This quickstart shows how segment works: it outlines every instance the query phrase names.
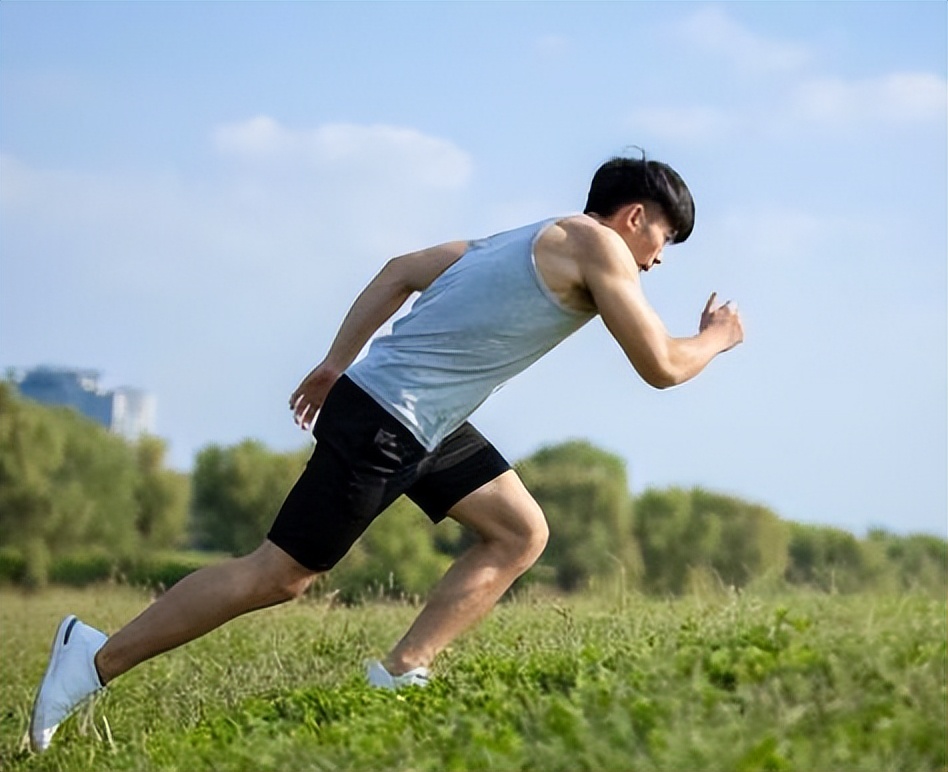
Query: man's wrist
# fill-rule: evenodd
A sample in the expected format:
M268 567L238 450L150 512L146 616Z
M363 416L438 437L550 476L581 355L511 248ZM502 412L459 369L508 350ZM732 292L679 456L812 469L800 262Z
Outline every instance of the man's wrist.
M699 333L699 337L703 337L714 350L715 355L724 351L727 347L727 340L726 331L721 327L717 325L710 325Z
M337 361L328 357L317 366L318 370L325 375L337 378L347 369Z

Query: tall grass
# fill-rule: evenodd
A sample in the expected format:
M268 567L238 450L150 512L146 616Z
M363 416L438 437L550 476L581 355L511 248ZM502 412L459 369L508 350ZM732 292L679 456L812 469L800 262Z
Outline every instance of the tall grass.
M300 770L304 769L507 770L944 770L946 766L946 602L919 594L902 597L722 594L666 602L613 593L610 598L524 598L501 605L484 625L449 649L438 661L432 687L395 694L370 690L362 680L362 660L380 655L402 633L417 609L393 602L346 609L313 599L247 616L186 647L147 663L116 682L92 709L67 722L49 753L33 757L21 745L34 688L45 666L50 638L61 615L70 611L110 631L142 609L148 597L126 588L106 586L33 594L0 593L0 705L0 768L11 770Z

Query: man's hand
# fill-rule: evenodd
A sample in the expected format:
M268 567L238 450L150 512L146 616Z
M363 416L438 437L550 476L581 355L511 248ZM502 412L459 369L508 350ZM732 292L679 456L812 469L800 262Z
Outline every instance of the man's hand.
M310 430L318 412L322 405L329 391L341 374L338 370L323 362L311 371L303 380L290 397L289 404L294 416L294 421L304 430Z
M716 293L713 291L701 315L699 326L699 333L703 333L707 330L720 335L722 342L721 352L729 350L743 341L744 337L744 332L736 304L729 301L715 308Z

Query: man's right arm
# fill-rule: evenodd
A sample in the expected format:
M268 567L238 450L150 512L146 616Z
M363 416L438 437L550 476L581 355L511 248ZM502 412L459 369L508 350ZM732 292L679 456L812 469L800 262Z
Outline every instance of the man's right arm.
M702 371L715 356L735 346L743 340L743 330L738 312L728 304L714 308L715 294L711 295L701 315L698 334L692 337L678 338L670 336L660 318L648 302L642 290L637 267L625 244L617 234L598 232L586 236L581 263L584 282L607 328L620 345L635 369L646 382L657 388L665 388L688 381Z
M303 428L308 428L333 384L352 362L373 334L398 310L413 293L422 291L465 253L469 242L451 242L391 259L355 300L338 331L325 359L306 376L290 397L290 405L297 423Z

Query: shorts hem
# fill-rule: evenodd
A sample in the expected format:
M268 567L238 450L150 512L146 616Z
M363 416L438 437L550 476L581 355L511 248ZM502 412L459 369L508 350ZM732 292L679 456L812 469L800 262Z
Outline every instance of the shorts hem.
M335 564L314 566L310 560L307 560L307 551L305 545L296 544L291 546L282 542L281 536L271 531L264 537L271 543L309 571L316 574L320 573L324 573L332 569Z

